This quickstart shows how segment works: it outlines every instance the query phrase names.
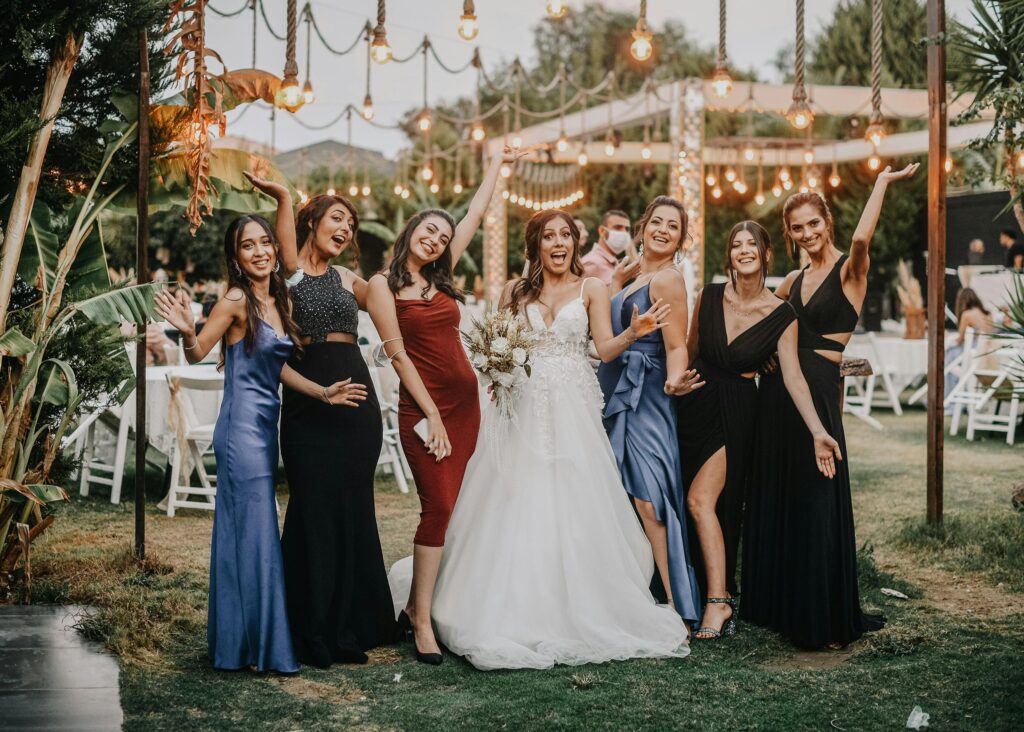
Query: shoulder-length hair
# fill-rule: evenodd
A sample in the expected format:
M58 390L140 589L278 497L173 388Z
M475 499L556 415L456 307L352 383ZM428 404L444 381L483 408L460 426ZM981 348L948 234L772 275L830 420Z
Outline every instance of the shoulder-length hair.
M396 294L401 290L413 284L412 277L408 270L407 261L409 256L412 237L416 229L423 221L432 216L439 217L449 225L454 235L456 224L452 216L444 209L426 209L412 216L402 229L394 245L393 258L387 273L387 279L390 290ZM450 246L445 246L438 259L421 268L420 272L427 282L420 295L425 299L432 286L437 290L446 294L459 302L465 302L465 296L454 284L454 265L451 254Z
M577 276L582 276L584 272L579 253L580 232L571 215L561 209L548 209L535 213L528 221L525 228L526 253L528 264L528 271L526 276L516 281L510 296L509 309L516 313L522 305L538 300L544 284L544 269L541 261L540 248L541 238L546 225L551 221L560 217L567 223L573 242L573 247L570 258L570 272Z
M679 249L681 249L689 236L688 223L688 214L682 202L675 198L660 194L649 203L641 217L634 226L633 242L637 247L642 245L644 232L656 209L661 206L668 206L676 209L679 213L680 217L681 229Z
M279 247L272 227L266 219L258 215L249 214L237 217L227 227L224 238L224 250L227 273L227 291L234 287L239 288L245 296L247 320L244 340L246 354L250 355L254 346L258 323L264 316L262 305L253 292L252 284L242 269L238 259L238 253L246 224L257 223L269 238L277 251ZM301 353L302 349L298 328L291 316L290 299L284 276L279 267L270 274L269 293L274 299L274 305L286 333L294 343L297 351ZM223 367L227 345L226 336L222 339L220 367ZM279 251L276 258L279 262Z

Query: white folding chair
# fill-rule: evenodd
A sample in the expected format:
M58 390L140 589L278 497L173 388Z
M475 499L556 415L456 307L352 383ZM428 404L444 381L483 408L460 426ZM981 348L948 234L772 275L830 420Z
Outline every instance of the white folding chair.
M222 379L197 378L168 373L167 378L171 399L169 410L173 441L169 457L171 468L170 488L166 499L167 515L173 517L177 508L215 509L216 475L208 473L204 464L204 456L208 454L212 445L215 423L201 424L196 415L189 393L198 392L206 396L216 392L218 400L224 385ZM199 480L198 486L192 484L191 477L193 465ZM193 500L190 496L201 496L204 500Z
M979 341L974 328L966 328L964 337L962 355L953 361L959 366L949 372L956 375L958 379L957 384L944 399L944 408L952 407L952 416L950 428L950 435L955 436L958 432L960 421L965 410L969 411L981 400L982 395L977 388L977 381L975 372L978 366L977 362Z
M382 449L377 464L385 473L394 475L400 492L409 493L408 481L412 476L400 442L397 413L397 407L394 400L394 394L385 394L381 384L378 367L370 366L371 381L378 398L383 426L383 440Z
M856 393L847 397L852 399L852 406L860 406L865 416L870 416L872 408L890 408L898 416L902 416L902 409L893 377L897 375L896 365L884 357L884 349L880 348L875 332L867 332L871 354L872 374L859 380L853 380Z
M84 418L77 429L69 436L69 442L74 441L76 454L81 457L79 476L80 495L88 496L91 484L110 486L110 501L115 504L119 503L126 457L130 416L134 410L135 394L134 390L122 405L98 410Z
M1007 362L1012 356L1005 356L1000 358L998 369L988 369L978 368L973 372L976 392L980 394L976 403L968 409L968 416L966 438L972 442L976 431L987 431L1005 434L1007 444L1013 446L1017 424L1022 415L1020 404L1024 383L1013 377L1011 370L1013 366ZM1002 409L1003 405L1007 405L1008 410L1005 414Z

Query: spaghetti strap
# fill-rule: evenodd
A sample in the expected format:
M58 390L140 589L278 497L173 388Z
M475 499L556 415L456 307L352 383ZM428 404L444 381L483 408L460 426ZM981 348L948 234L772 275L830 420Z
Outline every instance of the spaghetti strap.
M586 282L590 279L596 279L592 277L584 277L582 281L578 299L583 300L583 293L585 286Z

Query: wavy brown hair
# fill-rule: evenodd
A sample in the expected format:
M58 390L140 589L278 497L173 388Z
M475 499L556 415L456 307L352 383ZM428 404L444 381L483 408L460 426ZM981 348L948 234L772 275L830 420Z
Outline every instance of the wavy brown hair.
M810 205L816 208L826 223L830 238L830 243L835 244L835 238L834 221L828 205L824 198L817 192L810 191L795 193L787 198L783 206L784 236L787 243L788 252L795 261L799 261L798 246L789 234L789 222L792 211L804 205Z
M971 309L977 308L987 315L989 315L989 311L987 310L977 294L972 288L963 288L958 293L955 302L955 314L958 321L964 312Z
M226 229L224 239L224 248L227 276L227 290L237 286L245 296L247 320L244 340L246 355L250 355L255 343L258 321L264 319L262 305L253 292L252 283L243 270L238 260L238 253L242 240L242 235L247 224L256 223L261 227L275 247L275 260L280 263L279 246L272 227L266 219L258 215L243 215L233 220ZM286 333L293 342L298 353L302 351L298 327L291 316L290 299L284 275L279 267L270 273L269 293L274 299L275 307ZM223 368L227 345L225 336L222 340L219 368Z
M562 218L568 225L573 242L573 247L570 258L570 273L582 277L584 272L579 253L580 232L571 215L559 209L549 209L535 213L528 221L525 228L526 255L529 266L527 276L517 280L511 291L509 307L513 312L518 312L521 306L537 300L543 288L544 282L544 269L541 262L540 247L542 234L547 223L556 218Z
M301 250L313 237L324 215L335 205L341 205L347 210L352 218L352 239L346 246L357 258L360 254L358 239L359 218L355 207L348 198L338 195L319 194L311 198L299 211L296 217L296 240L298 249Z
M454 236L456 224L452 216L444 209L427 209L417 213L405 224L394 245L392 261L387 273L387 279L390 290L395 294L414 283L406 264L409 256L412 237L416 229L423 221L432 216L439 217L451 227ZM459 302L465 303L465 296L454 284L454 265L451 254L450 246L445 246L438 259L421 268L420 272L428 282L421 292L421 297L425 298L431 287L448 295Z
M657 208L661 206L669 206L674 208L680 213L681 231L679 249L681 249L685 241L689 238L688 223L688 215L682 202L670 196L660 195L651 201L647 206L643 214L634 227L633 239L636 246L642 246L644 231Z
M752 220L744 220L733 226L726 242L726 272L735 288L737 280L736 273L732 267L731 255L732 243L737 234L743 231L750 233L753 237L761 259L761 284L764 285L768 273L769 259L772 247L769 233L761 224Z

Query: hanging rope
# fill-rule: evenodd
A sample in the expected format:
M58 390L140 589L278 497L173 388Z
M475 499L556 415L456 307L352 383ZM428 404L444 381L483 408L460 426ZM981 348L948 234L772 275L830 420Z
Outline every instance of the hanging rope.
M726 31L727 27L726 10L726 0L719 0L719 36L718 49L717 66L721 68L725 68L727 64L726 53Z
M237 16L251 7L251 0L245 0L244 5L236 11L230 12L225 12L218 10L208 3L206 7L218 16L227 18Z
M871 96L872 112L869 120L870 124L882 124L881 101L881 69L882 47L882 0L872 0L871 49Z
M457 68L448 66L438 55L432 44L429 44L429 51L434 59L442 69L451 74L459 74L475 65L475 57L471 57L465 64Z
M266 27L270 34L277 40L286 41L286 35L279 34L274 30L269 21L267 14L264 0L258 0L260 8L260 12Z
M252 23L252 68L257 68L257 39L258 23L257 0L250 0L250 6L253 14Z
M298 68L296 60L297 34L297 0L288 0L287 5L287 28L286 51L286 62L284 72L285 77L293 76L297 77L298 73Z
M352 43L343 50L337 49L330 45L321 31L317 23L311 7L308 2L303 11L323 46L331 53L338 56L343 56L353 51L363 39L367 29L372 29L368 20L362 29L360 29Z
M805 4L804 0L797 0L796 5L797 14L796 23L795 73L795 86L793 94L794 100L806 101L807 97L804 85L805 73L805 37L804 26Z

